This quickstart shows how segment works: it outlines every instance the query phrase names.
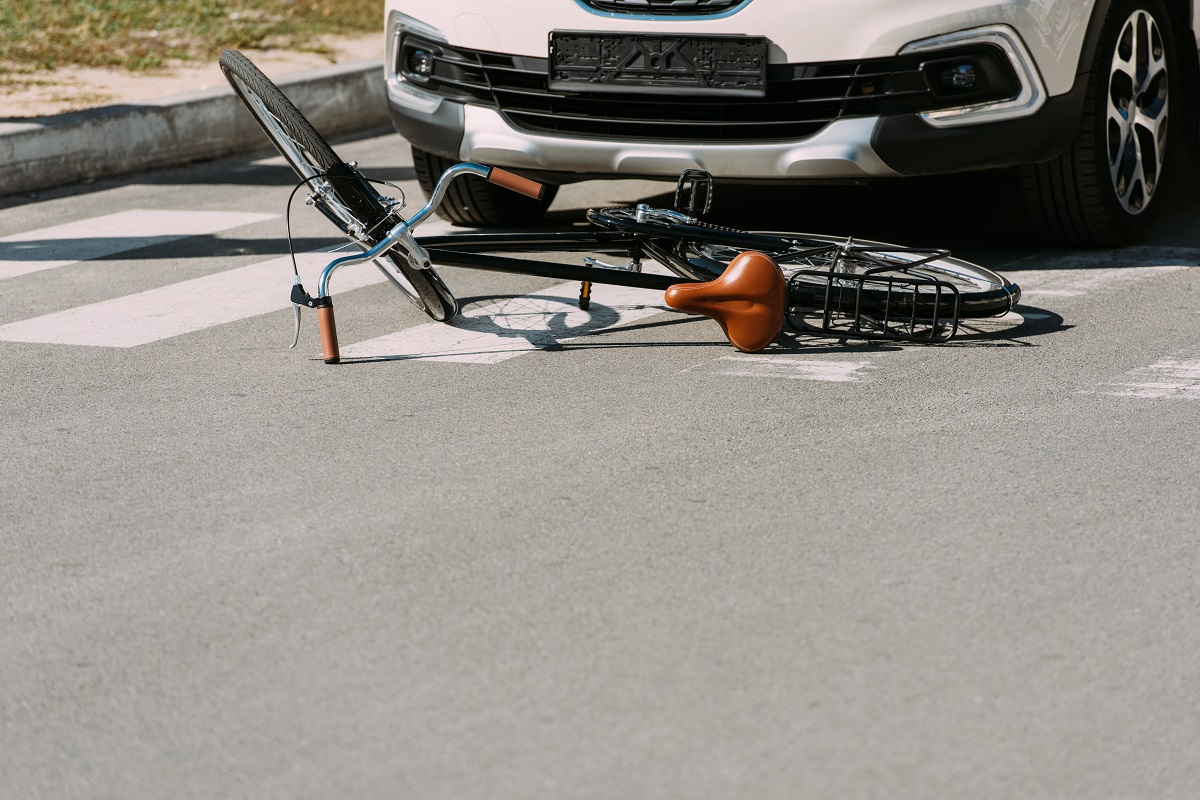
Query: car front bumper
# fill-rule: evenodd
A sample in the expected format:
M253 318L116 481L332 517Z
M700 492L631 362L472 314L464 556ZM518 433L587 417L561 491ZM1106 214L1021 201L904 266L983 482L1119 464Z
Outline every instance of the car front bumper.
M594 177L674 177L688 169L700 169L729 180L793 182L814 181L861 181L881 177L934 174L1034 163L1054 158L1074 138L1084 98L1084 81L1077 79L1072 90L1049 97L1026 46L1015 31L1003 25L989 25L914 42L902 49L906 52L930 52L964 43L999 45L1019 80L1020 93L1012 99L940 111L840 117L805 137L723 143L718 140L658 141L624 140L619 137L537 132L511 124L500 108L430 91L402 74L397 65L402 38L410 33L434 42L446 40L440 31L396 11L389 18L386 82L388 107L395 127L414 147L443 156L515 169L550 182L562 183Z
M388 80L388 103L394 126L413 146L439 155L515 169L561 183L596 177L674 178L686 169L702 169L729 180L794 182L815 181L860 181L873 178L948 173L1034 163L1054 158L1074 138L1083 101L1083 82L1075 91L1049 99L1035 114L1011 120L937 129L914 114L836 120L815 135L798 141L726 144L667 144L540 135L511 127L496 109L465 104L427 94L398 80Z

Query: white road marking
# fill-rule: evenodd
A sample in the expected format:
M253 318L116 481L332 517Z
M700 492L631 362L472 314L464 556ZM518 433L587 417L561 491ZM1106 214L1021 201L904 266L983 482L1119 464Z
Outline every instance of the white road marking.
M155 244L169 242L192 236L209 234L275 218L278 214L210 211L130 210L7 236L0 238L0 280L121 253Z
M1162 398L1200 400L1200 359L1188 360L1180 360L1172 358L1165 358L1149 366L1135 369L1126 374L1125 381L1104 385L1101 393L1115 396L1154 399Z
M116 347L132 347L287 308L291 266L290 258L282 257L159 288L0 326L0 341ZM78 244L64 241L55 253L81 255L86 247L90 257L120 252L130 246L141 246L166 239L161 235L138 240L137 231L153 229L162 234L164 228L156 226L156 220L167 226L172 240L272 218L278 215L231 212L181 212L141 211L116 214L6 238L39 242L38 247L58 248L54 238L67 233L90 238ZM334 248L296 255L303 282L310 295L316 292L319 273L331 259L358 251L344 246L344 252L333 253ZM331 284L335 294L387 280L373 265L350 265L337 272ZM34 262L0 262L0 276L25 273L4 273L5 264L39 264L33 271L76 262L63 260ZM434 218L420 228L428 235L451 232L450 223Z
M720 357L715 364L710 365L715 373L728 376L830 382L860 382L866 377L866 373L877 368L871 361L820 360L743 354Z
M1009 273L1008 277L1022 287L1022 303L1047 298L1077 297L1096 292L1127 288L1132 284L1152 279L1164 274L1192 268L1187 266L1133 266L1127 267L1084 269L1034 270Z
M282 257L271 260L101 302L0 326L0 340L7 341L116 347L132 347L291 307L288 295L291 279L291 258ZM333 287L338 293L387 280L371 263L347 266L336 274ZM302 279L309 294L315 294L320 270L336 256L327 251L297 254Z
M520 355L571 341L592 333L666 312L660 291L608 285L594 287L590 311L580 310L577 305L580 283L571 281L530 294L467 310L451 323L431 323L341 347L342 358L413 359L480 364L496 364Z

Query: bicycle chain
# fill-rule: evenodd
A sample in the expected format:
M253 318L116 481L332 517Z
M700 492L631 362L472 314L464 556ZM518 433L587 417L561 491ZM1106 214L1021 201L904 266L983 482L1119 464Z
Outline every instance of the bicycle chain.
M697 221L696 223L679 223L682 224L690 224L696 227L701 227L721 232L739 234L756 235L752 232L713 224L708 222ZM610 207L597 210L591 208L587 213L589 219L592 214L611 214L611 212L624 212L629 211L628 207ZM651 223L643 222L638 223L635 219L631 221L641 225L652 224L658 224L670 230L674 225L655 221Z

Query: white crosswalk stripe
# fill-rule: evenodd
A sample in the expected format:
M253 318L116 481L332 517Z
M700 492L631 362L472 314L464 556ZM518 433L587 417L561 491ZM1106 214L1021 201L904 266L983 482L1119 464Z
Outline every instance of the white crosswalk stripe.
M343 358L414 359L482 364L495 364L526 353L558 344L604 329L628 323L665 312L660 291L616 286L596 286L590 311L578 309L579 282L569 282L527 295L465 311L450 324L430 323L350 345L342 348Z
M1131 370L1121 380L1101 385L1100 393L1121 397L1149 399L1173 399L1200 400L1200 358L1171 357L1162 359L1150 365Z
M860 382L867 379L869 372L879 368L870 360L811 359L777 356L739 354L719 357L713 364L702 365L705 371L726 376L842 383L849 382Z
M1013 273L1008 276L1022 286L1024 301L1080 297L1099 292L1125 289L1137 283L1170 273L1192 268L1185 266L1174 265L1084 269L1033 270Z
M0 280L64 266L198 235L206 235L275 218L278 214L216 211L199 211L143 210L139 209L114 213L12 235L0 237Z
M290 307L288 296L291 265L289 256L267 261L97 303L0 326L0 340L54 344L117 347L133 347ZM369 263L338 272L337 289L348 290L384 281L385 277ZM305 286L315 287L320 270L335 256L326 251L300 254L297 258Z

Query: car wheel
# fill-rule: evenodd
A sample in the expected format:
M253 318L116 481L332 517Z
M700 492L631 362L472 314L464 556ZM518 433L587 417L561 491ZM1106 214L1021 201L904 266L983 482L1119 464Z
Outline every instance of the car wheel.
M547 185L542 198L536 199L525 197L491 183L475 180L453 182L436 213L455 224L485 227L513 226L532 223L541 218L551 203L557 191L557 186ZM427 198L431 196L439 178L449 168L459 162L413 147L412 152L417 179L422 190Z
M1171 82L1178 87L1175 50L1169 18L1161 0L1123 0L1114 4L1104 26L1090 73L1079 130L1073 143L1055 160L1021 168L1021 183L1031 221L1044 237L1066 245L1115 247L1137 242L1149 231L1161 203L1163 183L1170 167L1167 161Z

